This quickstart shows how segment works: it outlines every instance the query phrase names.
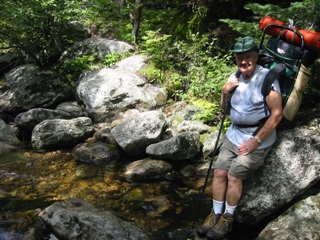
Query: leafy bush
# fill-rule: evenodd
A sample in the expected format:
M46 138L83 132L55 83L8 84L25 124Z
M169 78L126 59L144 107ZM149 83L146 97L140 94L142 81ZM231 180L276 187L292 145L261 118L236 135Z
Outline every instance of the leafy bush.
M217 117L217 115L216 114L220 112L219 106L215 103L212 103L202 99L197 99L189 101L193 104L203 109L203 110L196 115L195 120L198 120L203 122L204 123L213 125L216 124L215 120Z
M214 57L212 52L220 52L220 49L216 49L215 44L215 39L209 39L207 35L192 34L187 41L178 40L173 42L171 35L162 35L158 32L149 31L147 35L143 37L144 41L142 45L142 52L148 54L151 65L150 69L143 71L149 81L155 82L161 84L167 91L169 96L177 100L184 100L192 98L201 99L213 102L219 102L221 95L221 89L228 77L235 69L232 63L230 55L224 55L218 54Z
M82 73L88 70L92 70L97 62L94 56L82 55L84 56L79 56L64 63L64 65L59 65L55 66L55 67L62 76L66 76L66 78L71 85L74 86L77 84L78 79L81 74Z
M75 21L79 22L83 13L81 6L81 2L76 0L58 0L54 1L44 0L27 0L21 1L7 0L1 2L0 15L0 38L1 46L5 48L9 48L21 51L35 62L38 66L45 66L51 63L52 59L57 59L66 47L78 40L85 35L83 32L78 36L79 31L75 31Z

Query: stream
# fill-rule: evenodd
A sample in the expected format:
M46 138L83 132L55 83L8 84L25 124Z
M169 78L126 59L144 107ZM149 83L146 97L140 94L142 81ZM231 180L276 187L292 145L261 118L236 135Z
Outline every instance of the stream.
M211 188L207 187L203 198L200 203L200 194L205 180L205 176L181 179L173 177L167 180L139 183L126 182L121 175L126 164L122 162L116 170L80 163L68 150L60 150L42 153L36 153L29 149L20 150L0 157L0 240L14 239L20 240L25 232L38 222L37 214L48 206L57 201L73 198L79 198L90 202L99 207L112 210L124 216L127 220L132 221L147 232L151 234L154 240L177 239L181 240L192 239L197 237L178 236L191 232L193 224L196 218L195 228L200 225L210 211L211 205ZM228 239L246 240L255 239L264 226L235 226Z

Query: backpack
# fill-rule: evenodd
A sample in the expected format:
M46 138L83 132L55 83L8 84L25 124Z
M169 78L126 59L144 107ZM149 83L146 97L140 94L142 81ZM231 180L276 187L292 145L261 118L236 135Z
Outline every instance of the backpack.
M271 90L272 84L275 79L278 78L281 92L283 109L283 115L287 120L292 121L300 107L303 95L311 76L311 72L307 68L313 64L317 58L320 50L320 33L308 31L309 35L303 35L300 30L295 29L291 26L267 16L260 21L260 28L263 32L259 48L259 55L258 64L262 65L270 70L266 76L262 87L261 92L265 99ZM265 46L264 42L266 34L271 35ZM267 114L267 106L265 100L265 108ZM318 39L319 45L316 40Z

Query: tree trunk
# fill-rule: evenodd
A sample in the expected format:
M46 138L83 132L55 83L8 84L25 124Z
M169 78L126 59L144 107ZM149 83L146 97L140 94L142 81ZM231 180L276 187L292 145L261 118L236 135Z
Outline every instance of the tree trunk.
M138 40L138 36L140 25L142 11L143 5L143 0L135 0L136 6L133 16L133 28L132 32L134 39L134 43L137 44Z
M125 4L126 4L126 0L117 0L117 2L119 9L120 13L122 14L123 11L122 10Z

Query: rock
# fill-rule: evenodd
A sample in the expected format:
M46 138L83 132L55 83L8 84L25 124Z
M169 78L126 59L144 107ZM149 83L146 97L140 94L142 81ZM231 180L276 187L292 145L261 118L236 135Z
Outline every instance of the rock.
M158 179L162 179L166 173L172 171L172 166L168 163L164 161L160 160L156 160L148 158L140 160L138 160L133 162L128 165L127 166L124 175L127 181L131 182L140 181L154 180Z
M282 239L320 239L320 230L319 226L320 220L320 194L309 197L297 203L276 219L269 223L258 236L257 240Z
M194 166L192 165L187 165L183 167L180 172L182 176L186 177L187 178L192 177L196 175L196 170Z
M72 199L64 201L56 202L40 212L39 217L44 223L52 229L53 233L63 239L74 240L87 240L116 239L139 240L145 240L149 239L143 231L132 223L124 220L120 218L110 211L99 209L90 203L79 199Z
M159 141L166 125L166 121L164 120L164 116L161 112L155 111L148 111L150 112L145 112L134 115L130 118L126 120L112 129L111 133L114 137L116 141L123 150L131 156L136 156L140 154L145 154L146 148L151 144Z
M265 165L252 174L247 181L244 181L243 188L243 196L239 203L238 208L237 220L244 223L248 223L257 222L267 217L286 204L302 194L315 183L319 181L320 171L320 152L319 148L320 142L320 136L311 129L302 126L289 130L278 131L278 140L266 159Z
M2 155L6 153L11 152L17 149L18 146L22 144L21 143L19 139L17 137L13 129L1 119L0 120L0 154Z
M210 127L207 125L199 121L194 121L194 120L192 121L184 121L180 124L177 127L178 132L195 131L200 133L201 134L205 133L205 132L209 131Z
M115 164L120 158L120 154L117 149L118 148L114 145L108 144L101 142L95 142L91 143L83 143L78 145L74 148L72 152L77 156L80 162L87 163L91 163L97 166L111 168L113 168Z
M98 173L98 168L96 166L92 165L86 165L82 164L82 165L77 166L75 174L75 178L78 179L88 179L96 177Z
M161 159L182 160L190 159L195 157L199 155L201 151L200 134L197 132L183 132L173 137L163 141L157 143L151 144L147 147L146 152L149 155L155 158Z
M19 56L20 55L14 52L9 52L5 54L2 54L0 57L0 73L1 75L5 72L17 66L17 64L20 64Z
M175 207L169 199L165 196L155 196L153 197L152 197L145 199L145 202L150 204L151 206L151 211L148 212L148 215L154 217L152 218L157 218L162 217L166 215L169 216L174 213Z
M34 129L32 133L31 142L34 151L41 152L43 151L74 146L87 138L93 136L94 130L91 119L86 117L80 117L74 119L68 120L60 119L50 120L46 120L37 125Z
M77 88L77 96L84 104L89 115L93 118L95 122L102 122L108 119L116 118L122 112L133 108L140 109L143 111L149 110L164 105L167 97L165 92L163 89L147 83L144 79L136 73L145 65L145 58L139 55L136 55L124 60L125 64L120 62L113 68L105 68L100 70L87 72L80 76Z
M82 109L77 102L64 102L60 104L56 107L57 112L58 111L63 111L67 113L74 118L80 117L83 116L83 111Z
M30 135L35 126L45 120L62 119L70 119L79 117L84 115L82 114L81 108L77 105L73 103L64 103L60 105L59 105L56 110L47 109L43 108L34 108L22 113L18 114L15 119L15 123L18 124L16 125L25 131Z
M202 111L203 110L199 107L191 104L187 104L184 102L178 102L167 108L167 112L168 110L170 113L168 119L170 120L168 121L173 128L178 128L178 126L182 124L185 121L194 121L195 119L196 114Z
M213 154L216 145L217 143L217 148L215 154L216 156L219 152L219 147L223 140L224 134L222 133L221 132L218 143L216 141L219 139L217 139L219 132L219 130L217 130L212 132L204 138L202 151L205 159L214 157Z
M9 71L6 75L6 81L10 89L0 96L0 110L16 115L22 112L28 111L29 109L38 107L47 108L52 108L56 105L68 99L72 96L72 92L71 88L66 86L60 75L48 70L43 70L36 66L31 64L19 66Z

